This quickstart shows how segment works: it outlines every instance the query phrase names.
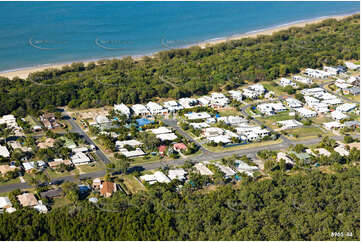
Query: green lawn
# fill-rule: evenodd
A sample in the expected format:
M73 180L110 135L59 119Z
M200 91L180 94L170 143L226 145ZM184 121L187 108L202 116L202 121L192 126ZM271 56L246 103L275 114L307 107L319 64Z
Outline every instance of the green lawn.
M308 127L306 126L298 128L286 130L286 131L288 135L292 135L295 137L289 137L292 139L297 139L310 138L314 138L319 136L317 135L323 135L327 133L323 131L323 130L317 127L311 126Z
M269 91L271 91L275 93L275 95L281 95L286 94L282 89L284 88L278 84L276 79L275 81L269 82L261 82L265 88Z
M129 191L133 194L139 192L137 191L145 190L145 187L137 181L135 177L132 175L125 175L123 174L119 176L122 180L123 178L123 183Z
M265 116L256 118L261 121L267 126L269 126L273 128L278 128L276 122L279 121L294 119L294 117L293 116L289 116L289 111L284 111L286 112L281 112L277 114L270 116Z
M4 182L0 182L0 186L3 185L7 185L11 184L20 183L20 179L17 177L18 178L7 180L9 181Z
M78 170L79 168L80 174L86 173L89 173L101 170L104 170L105 168L104 164L100 161L95 161L97 162L93 162L89 164L77 166ZM90 166L90 164L95 164L92 166Z
M220 110L219 113L220 116L229 116L234 115L232 116L237 116L241 115L241 112L236 110L235 108L231 110L230 109L226 110Z

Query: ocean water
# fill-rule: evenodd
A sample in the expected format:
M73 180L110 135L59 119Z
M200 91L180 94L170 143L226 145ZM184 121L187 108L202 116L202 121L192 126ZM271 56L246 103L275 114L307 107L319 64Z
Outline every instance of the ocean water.
M0 2L0 71L9 70L48 64L113 57L142 55L193 44L203 41L224 37L277 26L293 22L321 17L348 14L360 11L360 2Z

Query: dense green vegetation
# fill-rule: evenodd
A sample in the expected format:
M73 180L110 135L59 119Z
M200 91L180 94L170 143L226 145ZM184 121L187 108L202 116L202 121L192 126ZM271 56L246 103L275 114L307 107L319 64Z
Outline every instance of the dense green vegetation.
M171 184L160 186L154 186L149 192L128 196L118 193L110 199L101 201L97 205L93 205L86 201L73 200L73 205L54 209L47 214L38 214L34 209L27 209L10 214L5 213L0 216L0 240L166 240L350 240L359 240L359 215L360 211L359 196L359 167L348 166L334 174L325 174L316 170L301 172L291 175L280 171L272 173L272 179L264 179L257 181L243 180L240 186L224 185L213 191L202 193L191 189L178 193L169 188ZM332 232L342 232L344 237L332 237ZM352 237L346 236L347 232L352 233Z
M26 80L19 79L9 80L5 78L0 78L0 100L1 104L0 115L7 114L12 112L21 116L45 108L50 108L54 106L64 106L85 108L102 106L122 102L129 104L148 101L158 97L167 97L178 98L197 94L202 95L212 90L229 89L242 85L247 80L254 82L261 81L268 81L292 73L296 73L306 67L317 68L325 64L336 64L346 59L359 59L360 45L359 14L340 21L328 20L302 28L292 28L276 33L271 36L261 36L257 38L247 38L216 45L205 49L198 47L165 51L159 53L153 58L146 57L141 61L135 61L129 57L122 60L105 60L85 66L81 63L75 63L60 70L51 69L41 72L31 74Z

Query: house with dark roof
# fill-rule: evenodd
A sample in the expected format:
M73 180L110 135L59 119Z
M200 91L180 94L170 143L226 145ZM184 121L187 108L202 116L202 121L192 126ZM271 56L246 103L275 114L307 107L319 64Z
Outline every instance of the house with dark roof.
M40 193L41 198L58 198L63 196L63 190L60 188L56 188L58 189L53 189L43 192Z

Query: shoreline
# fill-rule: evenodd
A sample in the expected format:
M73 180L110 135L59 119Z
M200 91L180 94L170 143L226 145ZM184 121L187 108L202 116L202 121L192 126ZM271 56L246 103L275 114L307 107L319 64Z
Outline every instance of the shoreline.
M288 23L257 30L249 31L245 33L224 37L214 38L196 43L185 46L179 47L177 48L189 48L194 46L198 46L203 49L204 48L211 46L229 41L242 39L243 38L252 38L256 37L260 35L271 35L276 32L294 27L303 27L309 24L315 24L323 21L327 19L332 19L341 20L345 18L349 17L355 14L359 14L359 12L355 13L342 15L326 16L303 20L295 21ZM123 59L126 56L120 56L118 57L112 57L96 58L85 60L75 60L59 63L38 65L36 66L20 68L2 71L0 71L0 76L9 78L10 79L17 77L24 79L31 73L46 70L44 69L52 68L59 69L66 65L70 65L75 62L81 62L85 65L91 62L95 62L99 60ZM157 52L140 55L136 55L130 56L135 60L140 60L147 56L152 58Z

